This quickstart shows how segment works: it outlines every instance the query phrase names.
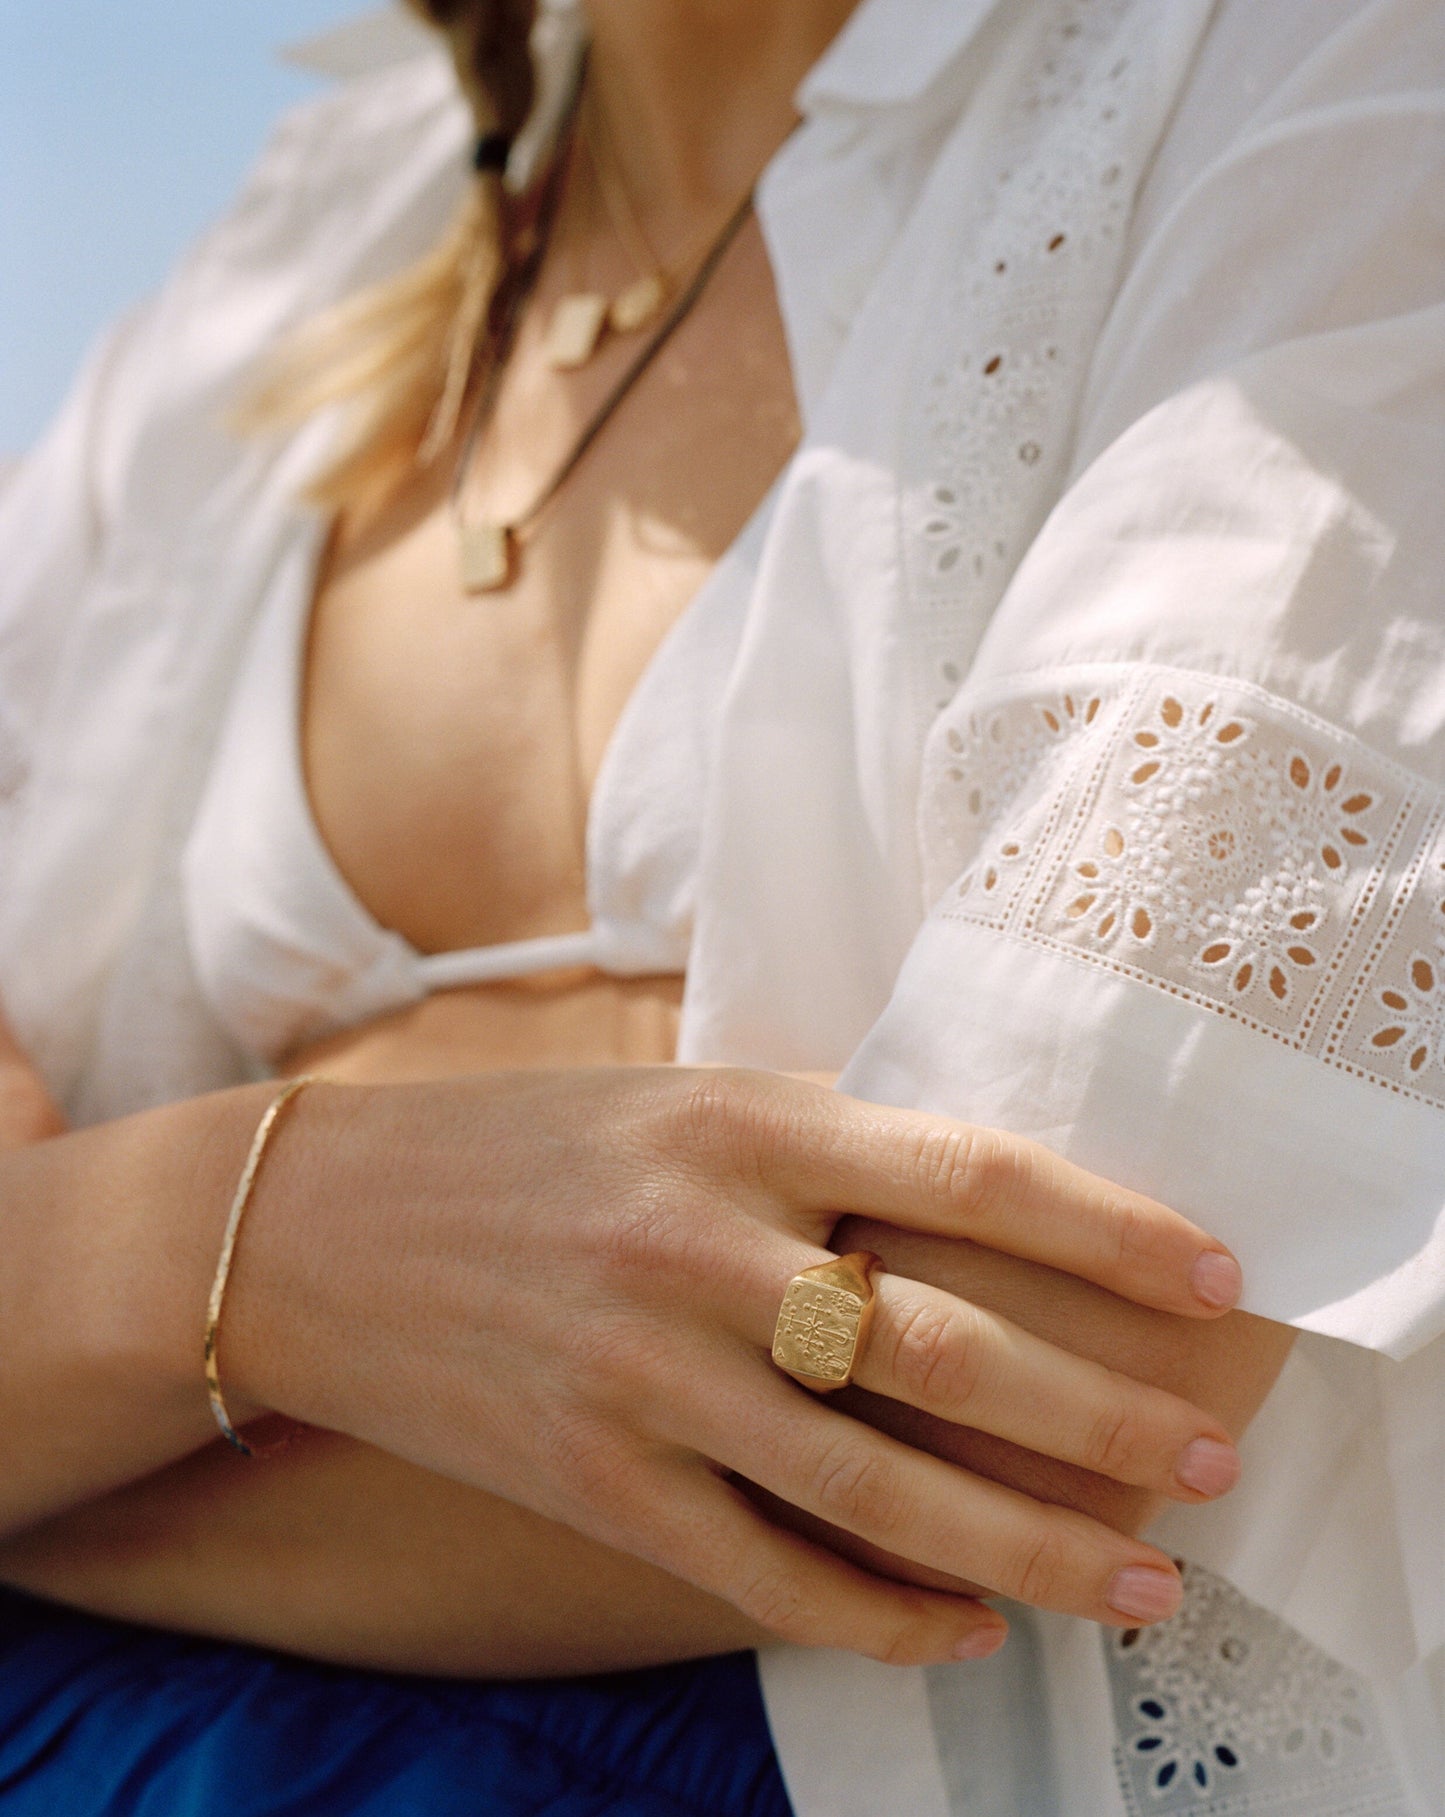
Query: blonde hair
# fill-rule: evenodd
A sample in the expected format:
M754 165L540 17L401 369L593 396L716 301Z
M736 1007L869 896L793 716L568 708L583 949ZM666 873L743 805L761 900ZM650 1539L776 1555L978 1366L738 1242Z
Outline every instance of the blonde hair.
M285 339L237 419L242 430L293 428L326 406L344 406L340 444L330 464L307 489L311 500L326 507L371 510L385 501L415 468L451 446L483 336L482 331L505 264L500 174L490 169L473 176L456 216L438 245L412 267L329 308ZM479 132L514 137L530 109L533 83L528 45L536 0L407 0L411 8L444 34Z

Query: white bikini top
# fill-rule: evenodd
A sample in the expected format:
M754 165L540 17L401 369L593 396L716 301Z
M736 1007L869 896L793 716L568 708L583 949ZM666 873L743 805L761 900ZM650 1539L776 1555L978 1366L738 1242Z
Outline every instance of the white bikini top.
M418 1001L432 991L586 965L617 976L681 973L689 952L704 739L699 726L697 686L719 691L718 658L732 659L739 613L706 606L725 570L722 565L681 617L629 701L599 771L589 818L587 862L590 925L579 931L428 955L376 921L351 889L324 843L307 798L300 752L302 652L325 527L307 519L267 589L182 863L182 902L192 960L201 988L214 1012L242 1047L261 1062L274 1062L294 1047ZM698 640L708 660L658 682L661 659ZM666 745L665 762L648 762L645 746ZM625 764L616 761L621 743L631 746Z

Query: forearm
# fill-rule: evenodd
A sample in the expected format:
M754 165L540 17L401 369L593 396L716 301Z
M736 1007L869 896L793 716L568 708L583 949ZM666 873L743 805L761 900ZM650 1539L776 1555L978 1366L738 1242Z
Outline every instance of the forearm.
M232 1192L269 1087L217 1094L0 1154L0 1329L4 1334L4 1365L0 1372L0 1533L10 1533L179 1459L214 1437L202 1379L201 1344L206 1300Z
M867 1106L764 1074L684 1075L656 1070L490 1076L409 1086L316 1091L304 1099L305 1142L289 1118L268 1161L241 1248L241 1302L229 1301L222 1360L237 1412L270 1407L539 1513L736 1602L771 1632L896 1660L950 1657L1003 1631L976 1603L881 1582L760 1522L725 1479L750 1480L936 1570L967 1572L1002 1593L1115 1624L1177 1594L1168 1558L1128 1537L895 1444L786 1384L765 1361L779 1284L821 1245L834 1221L824 1207L864 1203L898 1223L950 1233L1008 1214L1003 1241L1194 1322L1205 1317L1197 1265L1217 1251L1195 1227L1006 1138ZM415 1516L335 1540L369 1506L365 1489L293 1478L277 1462L241 1477L167 1465L209 1433L181 1306L203 1304L221 1222L264 1093L222 1119L226 1164L198 1188L194 1148L188 1184L215 1208L205 1242L173 1229L192 1277L122 1294L131 1341L80 1354L88 1393L71 1393L55 1365L78 1355L73 1338L41 1343L34 1317L21 1384L47 1403L56 1453L93 1446L62 1481L29 1479L23 1519L33 1523L160 1465L160 1474L9 1549L15 1581L136 1617L354 1657L357 1623L373 1643L399 1630L435 1670L455 1645L475 1671L477 1635L554 1635L567 1647L558 1665L509 1654L502 1670L574 1670L597 1660L589 1630L655 1658L738 1643L736 1620L635 1635L635 1611L667 1602L656 1574L607 1576L618 1592L579 1637L577 1580L611 1570L598 1550L529 1552L525 1570L480 1526L482 1501L437 1508L426 1476L407 1475L397 1500ZM979 1318L896 1269L860 1369L871 1389L983 1427L1066 1457L1094 1458L1089 1435L1121 1405L1133 1435L1111 1474L1185 1498L1212 1492L1183 1469L1200 1440L1229 1452L1220 1423L1176 1397L1108 1376L1051 1344ZM174 1153L151 1122L132 1145L146 1164L107 1173L111 1267L156 1254L154 1204L175 1205ZM53 1176L116 1156L114 1131L33 1151L22 1242L37 1247L47 1190L79 1256L74 1204ZM259 1573L268 1630L215 1590ZM104 1536L123 1505L146 1513L121 1551ZM936 1381L937 1361L989 1363L976 1400L967 1368ZM558 1558L587 1557L558 1603ZM466 1555L468 1596L458 1603L453 1557ZM96 1462L110 1420L122 1437ZM146 1358L128 1394L124 1361ZM453 1534L449 1551L423 1531Z
M285 1451L257 1465L218 1446L0 1546L0 1581L107 1616L274 1647L348 1666L463 1676L554 1675L648 1665L756 1644L768 1638L730 1607L669 1575L494 1496L445 1479L345 1438L309 1431Z
M729 1607L665 1574L515 1506L342 1439L308 1433L301 1444L258 1467L216 1449L0 1548L0 1579L98 1612L221 1637L250 1640L347 1664L442 1673L515 1675L620 1668L751 1644L761 1636ZM1206 1325L1149 1312L1070 1277L972 1245L904 1235L893 1228L850 1221L838 1239L887 1251L896 1266L947 1286L1091 1357L1193 1398L1240 1432L1267 1392L1292 1340L1288 1330L1238 1315ZM1147 1493L857 1390L848 1392L859 1416L1007 1484L1095 1515L1124 1530L1139 1530L1156 1507ZM875 1564L884 1560L832 1531L826 1537ZM801 1517L774 1504L774 1512L796 1524Z

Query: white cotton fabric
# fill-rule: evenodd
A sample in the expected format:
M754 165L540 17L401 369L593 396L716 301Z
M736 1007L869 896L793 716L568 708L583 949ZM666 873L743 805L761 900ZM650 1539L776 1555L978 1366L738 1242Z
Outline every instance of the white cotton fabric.
M792 1798L803 1817L844 1817L853 1785L917 1785L910 1808L977 1814L1030 1763L1005 1754L999 1687L1052 1775L1018 1796L1045 1813L1438 1813L1445 1618L1444 935L1445 517L1445 18L1435 0L946 0L866 0L800 93L806 122L773 163L759 199L805 418L805 441L760 516L661 649L621 719L595 790L587 850L592 917L668 925L689 943L682 1058L830 1069L858 1094L999 1122L1177 1204L1236 1247L1251 1308L1304 1334L1245 1444L1245 1482L1216 1508L1175 1512L1159 1532L1192 1561L1185 1617L1129 1649L1067 1621L1024 1619L1000 1662L930 1674L889 1673L783 1653L764 1660L764 1684ZM241 1076L246 1060L205 1001L186 939L179 866L255 619L309 529L292 499L325 448L326 423L281 446L233 445L218 418L279 328L427 247L459 192L467 127L441 61L429 53L360 75L285 123L236 209L95 357L55 431L0 495L0 995L71 1109L94 1118Z

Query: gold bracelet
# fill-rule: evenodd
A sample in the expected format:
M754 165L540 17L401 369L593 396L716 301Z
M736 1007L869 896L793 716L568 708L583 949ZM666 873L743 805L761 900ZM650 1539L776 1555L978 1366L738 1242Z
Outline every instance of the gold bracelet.
M217 1365L217 1348L223 1304L237 1238L270 1137L284 1108L306 1087L315 1082L315 1075L301 1075L289 1081L274 1097L262 1117L254 1135L231 1206L209 1299L204 1337L204 1370L211 1410L223 1437L247 1457L258 1458L282 1449L293 1434L259 1450L246 1442L235 1429L225 1405Z

